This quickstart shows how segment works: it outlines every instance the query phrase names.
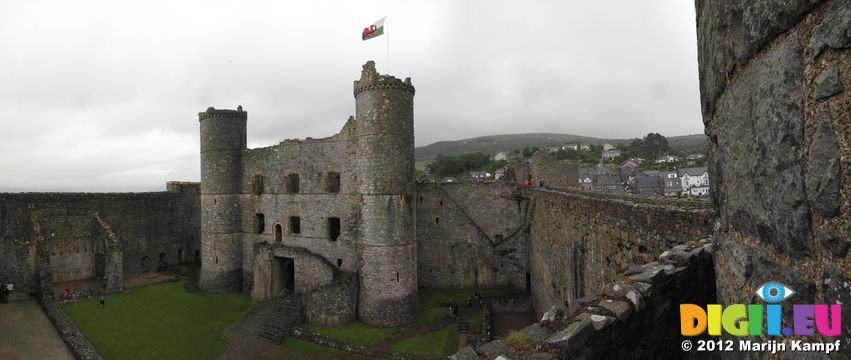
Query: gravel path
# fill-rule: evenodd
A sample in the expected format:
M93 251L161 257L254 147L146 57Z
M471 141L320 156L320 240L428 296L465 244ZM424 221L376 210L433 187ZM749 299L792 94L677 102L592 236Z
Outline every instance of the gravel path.
M73 360L72 354L46 316L36 300L31 299L19 301L13 301L7 304L0 304L0 359L7 360L41 359L52 360Z

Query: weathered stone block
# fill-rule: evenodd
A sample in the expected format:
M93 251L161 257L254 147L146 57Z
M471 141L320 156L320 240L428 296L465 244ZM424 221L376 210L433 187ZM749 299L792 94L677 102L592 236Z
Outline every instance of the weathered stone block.
M617 318L622 321L629 317L633 311L632 307L627 302L609 299L605 299L600 301L598 305L606 309L612 313Z
M718 107L714 117L717 128L717 150L710 159L718 168L715 177L719 182L713 193L724 204L721 208L721 219L737 231L756 238L785 252L809 253L812 248L812 236L810 226L810 211L806 204L803 175L804 153L803 114L803 50L797 34L792 32L778 46L761 58L752 62L718 100Z
M554 334L544 341L555 346L565 348L571 353L575 352L585 344L595 332L594 328L590 319L591 314L587 314L587 316L582 317L578 316L576 321L567 326L566 328Z
M697 1L698 60L700 69L701 99L704 121L708 120L716 108L716 101L724 90L726 80L737 64L744 64L749 60L779 34L787 31L796 24L821 1L817 0L756 0L754 1Z
M835 0L830 4L825 16L820 23L815 26L810 41L809 46L813 53L813 56L817 57L827 48L841 49L851 46L851 1L847 0Z
M533 324L528 326L520 330L520 332L528 336L536 341L540 341L551 335L550 332L547 328L541 326L537 323Z
M590 317L591 322L595 330L599 331L614 322L615 318L603 315L596 314L592 314Z
M484 344L478 347L477 352L481 354L489 353L495 356L500 355L506 355L510 357L514 356L518 353L517 350L512 347L507 345L503 341L498 339L499 340L494 340Z
M814 79L814 98L818 100L832 96L843 91L844 89L839 76L839 72L837 67L833 67L824 71Z
M449 357L452 360L478 360L480 357L472 347L468 346L459 351L455 354Z
M817 121L815 130L809 152L808 170L806 179L807 189L807 196L810 206L827 216L837 216L840 209L840 188L841 176L839 146L827 108L823 106L820 112L821 116Z
M827 235L819 235L819 242L835 257L840 258L845 257L851 247L851 239L845 239L837 236Z

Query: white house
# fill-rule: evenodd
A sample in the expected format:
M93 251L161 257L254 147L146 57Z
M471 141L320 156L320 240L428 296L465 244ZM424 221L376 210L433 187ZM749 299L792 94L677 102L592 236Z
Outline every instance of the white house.
M569 150L567 149L578 151L579 149L579 144L573 143L569 144L566 144L561 147L562 150Z
M695 186L689 189L689 195L694 196L698 196L700 197L709 195L709 186L707 185L705 186Z
M499 151L501 152L497 152L493 157L494 162L495 161L504 160L508 160L508 152L504 151Z
M691 193L690 190L694 187L707 187L706 191L708 192L709 182L709 175L706 167L698 167L696 168L688 168L680 169L678 173L679 175L683 191Z

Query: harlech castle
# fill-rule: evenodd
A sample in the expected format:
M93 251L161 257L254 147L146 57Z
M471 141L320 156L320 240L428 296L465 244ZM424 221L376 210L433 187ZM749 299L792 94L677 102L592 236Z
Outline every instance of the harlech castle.
M248 292L254 300L295 299L302 322L337 326L357 319L369 325L389 327L412 323L419 315L418 288L513 288L524 294L528 306L540 321L522 330L539 345L536 351L558 358L679 358L687 356L680 347L678 304L751 304L758 285L775 280L795 290L795 304L851 304L851 169L847 159L851 158L851 0L753 2L700 0L695 2L702 113L707 137L712 201L651 198L590 192L576 187L577 165L539 154L512 169L517 179L546 180L546 186L521 189L515 182L499 181L444 184L416 182L414 166L414 87L410 80L377 73L374 62L367 62L353 88L356 109L338 134L322 139L286 140L274 146L246 149L247 111L210 108L200 113L201 183L169 182L165 191L148 193L0 193L0 280L16 284L14 297L38 297L48 310L51 283L96 278L108 292L122 291L125 277L157 270L169 264L200 263L199 289L208 293ZM835 358L851 358L851 312L842 312L842 335L836 339L816 336L816 340L843 343ZM461 352L471 357L500 349L496 340L485 338ZM764 358L765 354L747 352L742 358Z

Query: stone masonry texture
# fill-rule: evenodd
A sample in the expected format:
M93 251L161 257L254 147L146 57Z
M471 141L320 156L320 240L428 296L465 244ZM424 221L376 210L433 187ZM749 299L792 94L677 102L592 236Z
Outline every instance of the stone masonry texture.
M842 303L846 308L851 286L851 257L847 245L851 239L851 184L851 171L847 160L851 154L851 92L846 90L851 80L851 0L813 1L696 1L698 48L705 131L709 138L709 156L714 202L720 213L719 223L714 234L717 294L720 304L751 303L756 287L767 281L780 281L797 292L791 299L793 303ZM841 336L842 348L840 357L851 358L851 332L844 328ZM844 310L842 324L847 327L850 312ZM739 354L738 357L760 357L756 354Z

